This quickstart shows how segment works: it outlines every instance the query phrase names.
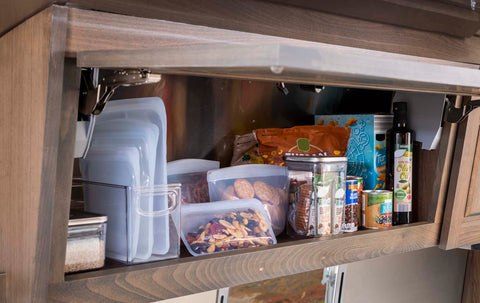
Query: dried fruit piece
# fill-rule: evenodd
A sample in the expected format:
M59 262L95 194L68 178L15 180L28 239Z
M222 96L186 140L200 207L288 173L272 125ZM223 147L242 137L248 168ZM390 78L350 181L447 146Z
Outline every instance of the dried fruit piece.
M219 223L225 227L231 229L235 229L235 227L231 224L228 222L224 220L219 220Z

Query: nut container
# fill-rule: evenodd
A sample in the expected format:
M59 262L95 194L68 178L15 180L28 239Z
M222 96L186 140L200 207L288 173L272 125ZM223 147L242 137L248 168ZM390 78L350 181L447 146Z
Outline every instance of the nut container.
M263 207L261 202L256 199L246 199L235 201L221 201L212 203L194 204L190 204L182 206L182 229L181 236L184 243L189 252L194 256L228 251L240 249L273 245L277 243L267 213Z
M246 199L257 199L261 201L271 219L272 227L276 235L280 234L285 228L286 217L286 213L288 205L288 189L289 183L288 174L288 170L284 167L272 165L256 164L250 164L231 167L208 171L207 178L209 187L210 197L212 201L220 201Z

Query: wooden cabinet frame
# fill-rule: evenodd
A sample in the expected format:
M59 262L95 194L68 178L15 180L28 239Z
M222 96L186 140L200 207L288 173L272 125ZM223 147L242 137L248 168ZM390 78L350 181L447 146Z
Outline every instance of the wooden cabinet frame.
M18 231L0 239L0 270L7 273L8 299L40 302L46 300L48 287L48 300L55 302L122 301L148 302L323 268L329 266L431 247L438 244L446 190L457 125L445 125L439 150L424 153L431 167L435 167L429 186L422 191L422 196L430 199L429 216L425 221L405 226L375 231L364 231L328 239L308 239L296 241L285 241L275 246L244 251L231 252L216 256L190 257L125 267L107 268L97 271L64 276L63 273L73 160L73 149L78 99L79 70L72 58L83 51L160 49L173 45L188 47L216 42L235 44L279 44L300 47L316 47L319 43L313 42L177 23L53 6L34 17L0 39L0 46L11 45L16 53L23 47L10 43L22 38L21 32L24 28L41 30L42 46L50 51L38 62L30 62L26 56L19 58L0 53L0 61L5 58L4 68L14 69L13 64L30 64L29 71L34 72L41 67L42 75L26 79L31 82L8 82L4 87L12 87L10 95L2 95L2 104L12 106L13 91L29 84L36 87L34 82L41 78L43 85L33 94L42 96L41 111L15 116L15 125L26 127L34 119L39 127L27 134L25 129L22 134L32 139L38 136L44 139L33 147L28 141L12 150L4 149L6 159L13 159L8 168L28 169L14 161L32 161L32 171L40 183L28 187L37 198L33 202L25 200L26 192L16 195L12 190L20 190L23 180L14 180L2 186L2 193L8 193L18 206L8 206L4 222L0 222L2 230L10 230L12 225ZM15 258L8 244L20 238L28 242L18 253L20 258ZM472 65L421 58L411 59L469 69ZM20 100L28 107L33 97L29 95ZM459 43L480 43L475 40L451 40ZM458 58L477 58L471 53L464 53ZM424 52L422 56L439 58L443 56ZM23 221L16 222L14 216L18 210ZM31 284L21 286L26 276ZM452 54L446 54L442 59L452 59ZM480 63L478 58L466 61ZM31 224L21 225L26 220L31 220ZM21 153L21 149L30 149L28 153ZM436 40L440 46L445 41ZM472 48L474 54L480 48ZM9 136L6 142L14 142ZM389 54L400 59L405 57ZM45 27L38 27L38 21ZM274 79L269 75L264 79Z

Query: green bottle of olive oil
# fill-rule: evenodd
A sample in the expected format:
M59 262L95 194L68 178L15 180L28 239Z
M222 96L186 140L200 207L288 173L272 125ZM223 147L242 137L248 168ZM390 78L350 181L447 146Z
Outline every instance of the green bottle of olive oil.
M412 185L413 145L415 135L414 131L407 127L407 102L396 102L392 104L394 117L393 122L393 126L387 133L387 151L388 155L387 168L387 184L389 189L393 191L393 225L408 224L412 222L412 202L414 198L412 195Z

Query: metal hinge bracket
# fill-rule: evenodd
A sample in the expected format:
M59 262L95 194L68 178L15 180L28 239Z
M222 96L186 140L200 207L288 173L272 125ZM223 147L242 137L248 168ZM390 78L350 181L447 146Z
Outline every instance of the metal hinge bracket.
M97 115L102 112L106 104L112 96L117 88L123 86L132 86L155 83L159 82L161 79L161 75L157 74L152 74L148 69L127 69L113 72L112 74L106 75L99 79L99 73L98 69L87 69L82 72L81 94L80 96L79 113L86 115Z
M446 108L444 112L444 121L452 123L459 123L466 119L469 113L475 109L476 108L480 106L480 100L473 100L475 101L471 101L459 108L455 107L455 104L450 101L446 101Z

